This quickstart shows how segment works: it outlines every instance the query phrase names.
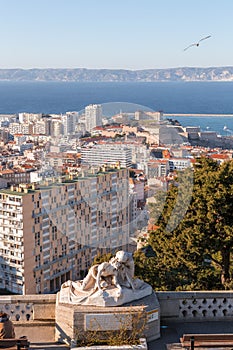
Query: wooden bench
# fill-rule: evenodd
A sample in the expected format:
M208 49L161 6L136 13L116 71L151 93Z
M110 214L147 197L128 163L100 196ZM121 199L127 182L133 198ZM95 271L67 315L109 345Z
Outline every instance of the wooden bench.
M29 346L30 344L27 338L25 337L23 338L5 339L0 339L0 349L17 350L29 349Z
M180 338L180 341L182 345L182 347L187 347L191 348L198 347L217 347L222 346L220 347L229 346L233 346L233 334L184 334L182 338Z

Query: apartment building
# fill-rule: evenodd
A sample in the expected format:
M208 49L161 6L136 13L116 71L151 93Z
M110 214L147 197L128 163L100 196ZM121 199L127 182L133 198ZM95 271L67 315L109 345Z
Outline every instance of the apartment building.
M61 136L63 133L63 131L61 119L54 119L56 118L52 119L51 124L51 136L57 137L61 137Z
M148 162L148 181L150 185L151 181L153 182L153 179L161 177L166 177L171 169L170 168L169 160L167 159L153 159Z
M28 113L22 112L24 113L19 113L18 116L19 122L22 123L36 122L41 119L42 115L41 113Z
M9 132L14 135L14 134L18 134L29 135L33 133L33 123L11 123L9 126Z
M86 126L86 130L90 132L91 130L97 126L103 125L102 124L102 106L98 104L92 104L85 107L85 116Z
M191 159L189 158L171 158L170 160L169 158L169 163L170 171L172 172L176 170L183 170L191 166Z
M110 164L114 164L118 161L122 167L132 167L132 150L124 145L115 144L98 144L93 146L83 147L81 149L81 162L85 164L95 165Z
M61 116L61 120L63 129L63 135L67 135L71 134L75 132L76 120L77 118L75 114L70 113L66 113L66 114Z
M0 190L0 288L5 288L12 292L22 294L53 293L59 290L62 283L69 279L76 280L82 278L91 263L93 258L98 252L102 253L117 249L127 249L129 237L129 207L128 170L113 168L95 173L84 172L77 178L60 178L58 182L54 180L49 183L37 185L20 185Z
M45 121L43 120L38 120L40 121L36 121L33 125L33 134L36 134L41 135L39 134L45 135L46 133L46 128Z
M9 184L14 184L25 183L30 182L30 171L26 171L21 169L15 170L17 169L11 170L13 169L3 169L5 170L0 170L0 177L7 180Z

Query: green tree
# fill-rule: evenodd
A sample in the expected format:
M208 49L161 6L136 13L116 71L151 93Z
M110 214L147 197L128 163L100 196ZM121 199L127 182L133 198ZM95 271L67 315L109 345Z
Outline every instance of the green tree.
M233 222L233 161L227 161L220 164L210 158L198 158L194 165L193 178L189 170L177 177L177 181L169 189L165 197L159 195L152 207L152 212L159 227L156 231L150 233L148 241L155 253L155 257L149 259L153 260L149 282L157 289L184 290L195 290L231 288L232 282L232 272ZM143 277L143 270L139 266L146 262L147 258L143 252L138 252L135 257L137 275ZM193 193L190 197L190 188Z
M107 253L103 254L99 254L95 256L93 261L92 265L100 264L104 262L108 262L113 256L113 253Z

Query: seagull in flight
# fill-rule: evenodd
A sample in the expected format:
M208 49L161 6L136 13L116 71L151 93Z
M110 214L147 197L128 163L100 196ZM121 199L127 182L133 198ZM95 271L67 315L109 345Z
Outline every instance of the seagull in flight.
M211 37L211 35L209 35L201 39L196 43L194 43L185 48L184 51L185 51L191 47L193 46L197 46L198 47L200 42L207 39Z

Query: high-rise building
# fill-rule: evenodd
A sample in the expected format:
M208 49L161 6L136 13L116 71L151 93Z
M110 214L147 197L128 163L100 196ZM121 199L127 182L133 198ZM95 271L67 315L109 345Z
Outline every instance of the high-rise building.
M45 123L45 134L49 136L52 135L52 117L48 116L50 117L44 117L43 119Z
M112 168L108 170L88 173L84 172L74 179L66 179L62 178L57 182L48 183L39 187L32 185L20 185L0 190L0 288L5 288L12 292L22 294L53 293L60 289L61 284L68 279L76 280L81 278L90 265L93 258L98 252L102 253L121 248L127 249L129 234L129 206L128 169Z
M75 128L77 120L77 112L67 112L67 113L61 116L61 119L63 127L63 133L64 135L68 135L73 133L75 132Z
M60 119L54 119L56 118L52 119L51 130L51 135L55 137L61 137L61 136L63 133L62 127L62 123Z
M89 133L94 127L102 125L102 106L98 104L92 104L85 107L85 111L86 129Z

